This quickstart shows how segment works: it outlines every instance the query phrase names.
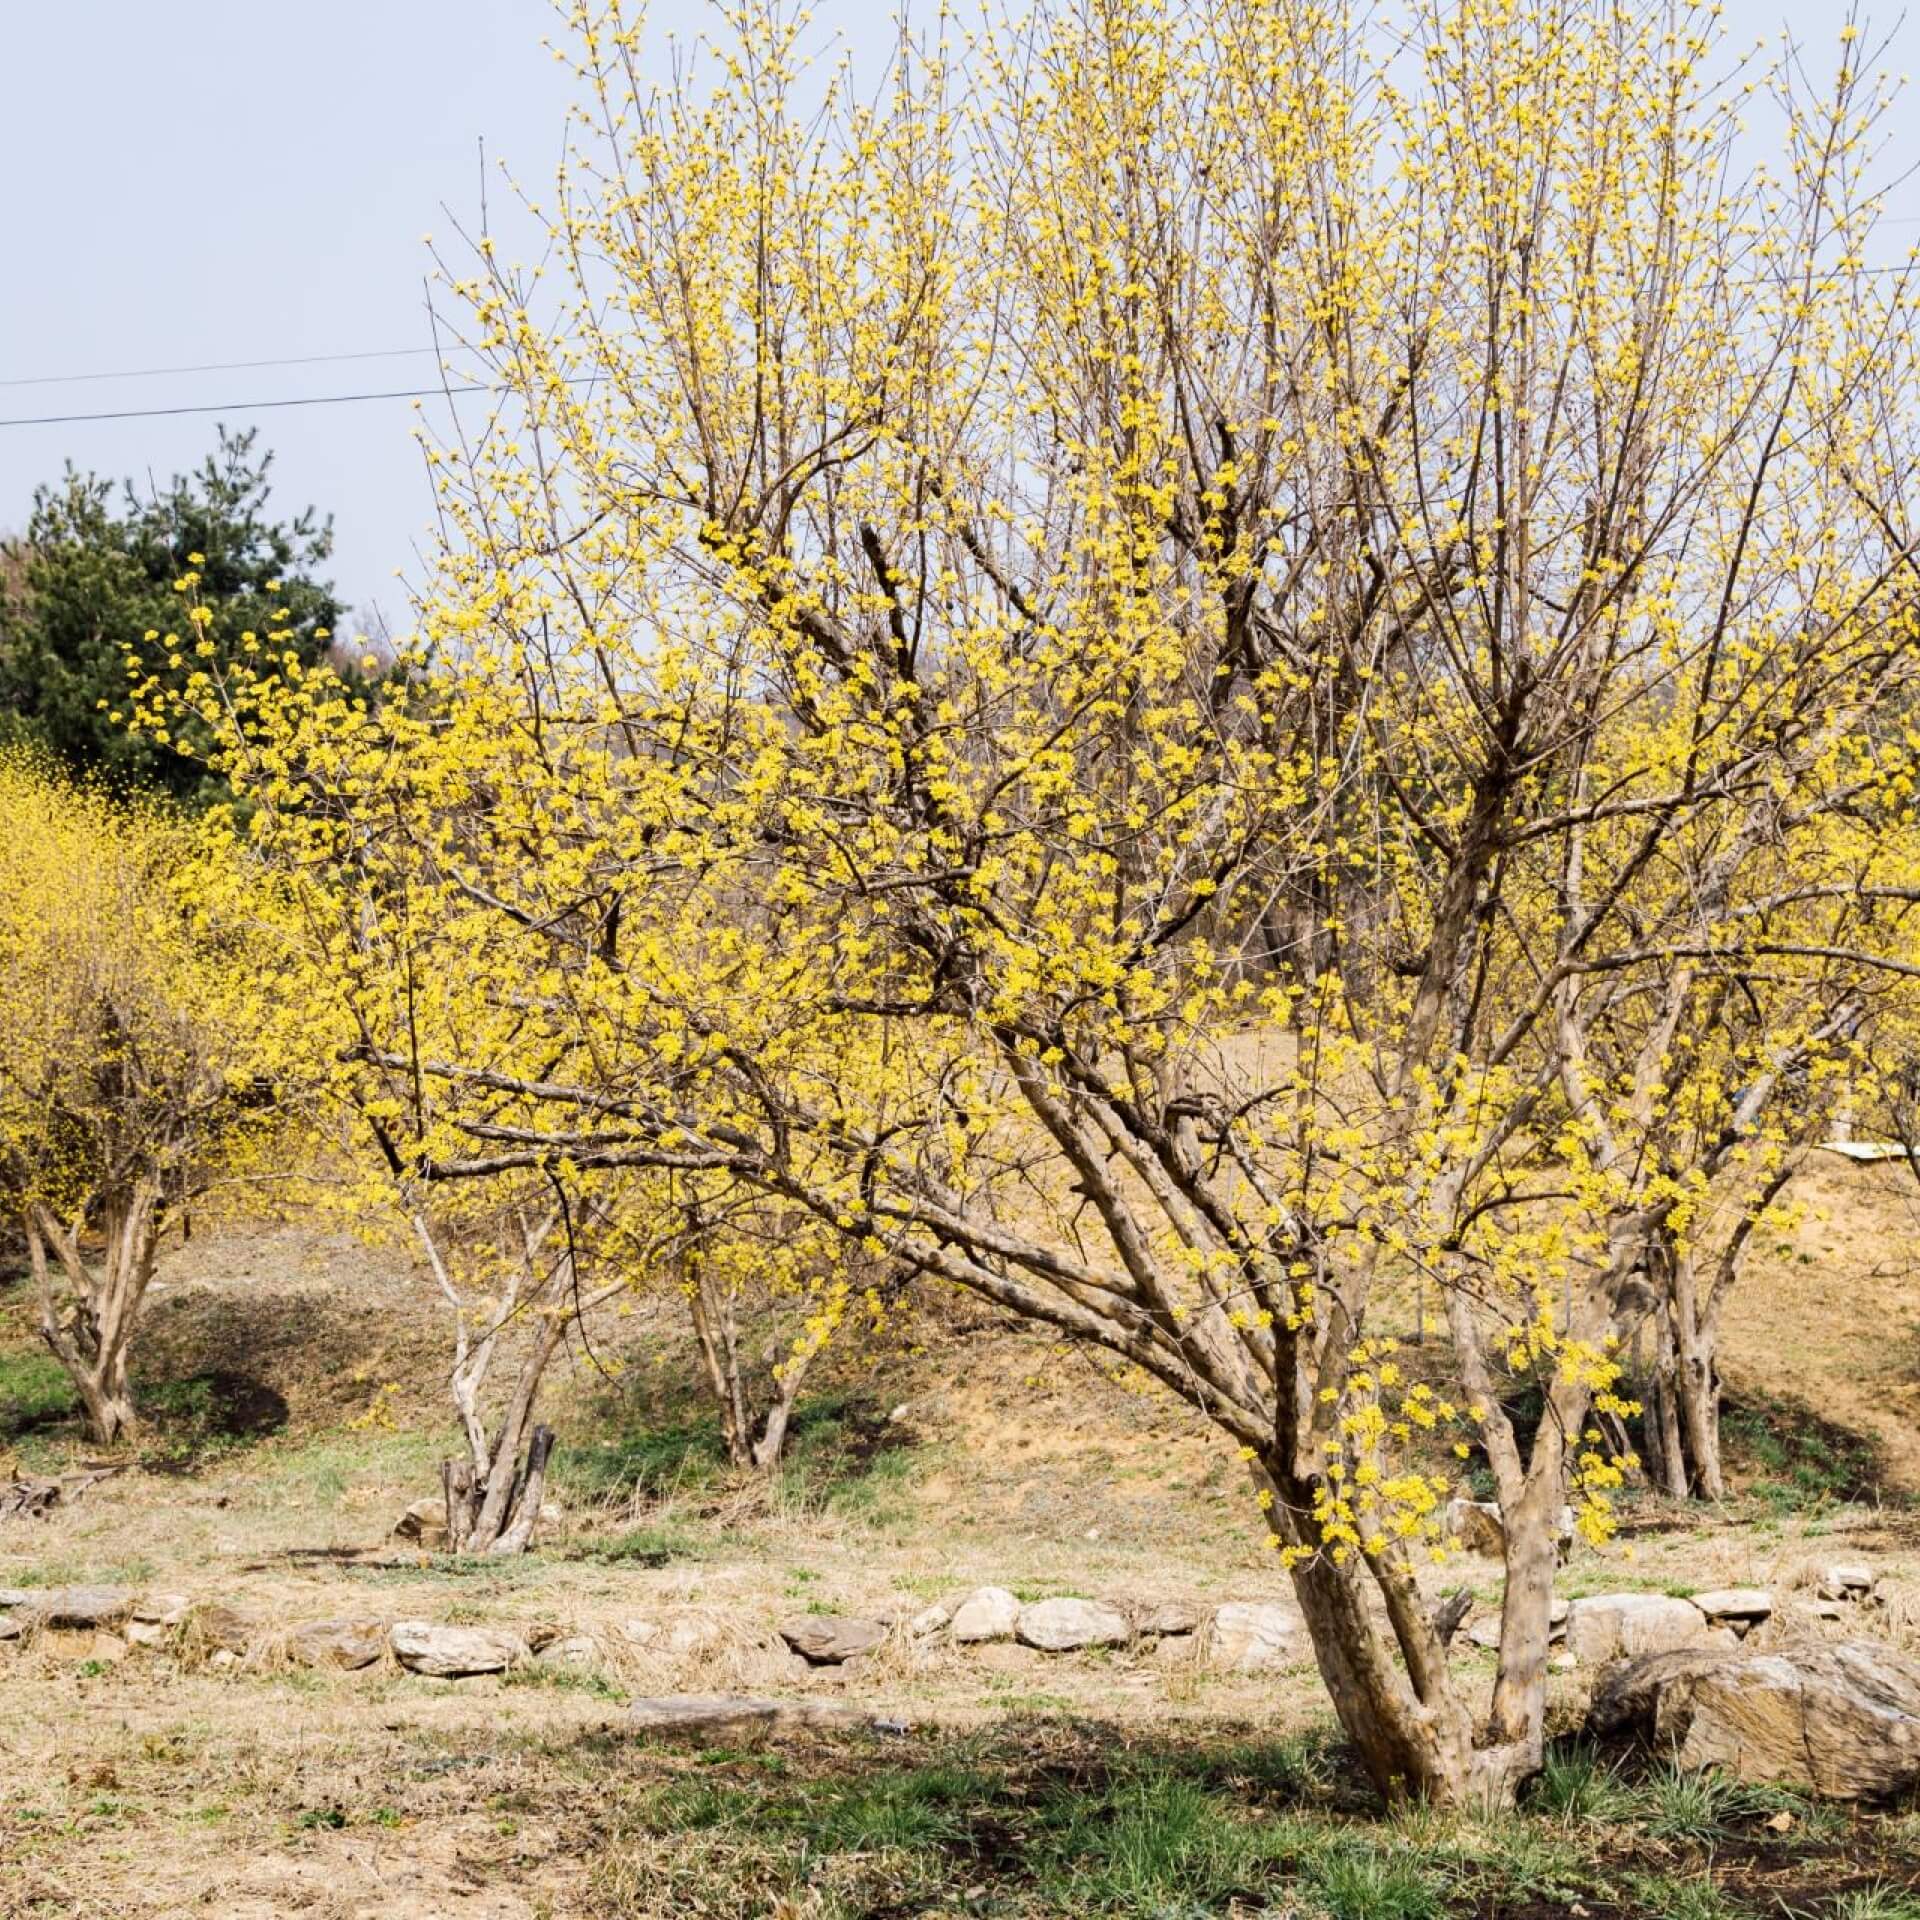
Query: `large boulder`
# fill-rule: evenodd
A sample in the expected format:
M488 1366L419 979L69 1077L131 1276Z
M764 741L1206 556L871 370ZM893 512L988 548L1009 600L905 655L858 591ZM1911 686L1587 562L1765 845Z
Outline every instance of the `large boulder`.
M1010 1590L988 1586L974 1590L954 1611L950 1626L951 1639L963 1643L1012 1639L1019 1621L1022 1604Z
M1211 1666L1247 1672L1311 1661L1312 1647L1304 1616L1294 1607L1281 1603L1227 1603L1217 1608L1209 1623L1205 1640L1205 1657Z
M418 1620L396 1622L391 1629L391 1644L397 1661L410 1671L426 1675L452 1678L503 1672L528 1656L529 1648L520 1635L497 1629L437 1624Z
M778 1631L789 1647L814 1665L837 1665L870 1651L884 1641L887 1630L878 1622L868 1619L822 1615L801 1615L782 1622Z
M1589 1665L1709 1643L1714 1632L1703 1612L1693 1602L1660 1594L1626 1592L1585 1597L1571 1602L1567 1614L1566 1645L1579 1661Z
M1717 1767L1745 1781L1786 1784L1834 1798L1877 1799L1901 1793L1920 1780L1920 1663L1878 1645L1805 1643L1776 1649L1691 1649L1652 1654L1627 1663L1603 1678L1590 1708L1589 1729L1601 1737L1633 1734L1685 1767Z
M1132 1636L1126 1616L1110 1606L1083 1598L1059 1597L1032 1603L1021 1611L1015 1629L1020 1642L1047 1652L1071 1651L1086 1647L1124 1645Z

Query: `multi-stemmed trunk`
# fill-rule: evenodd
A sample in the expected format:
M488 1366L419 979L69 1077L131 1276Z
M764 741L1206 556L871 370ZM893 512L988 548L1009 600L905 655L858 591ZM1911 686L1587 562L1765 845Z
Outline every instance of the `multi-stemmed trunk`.
M764 1407L756 1416L750 1394L733 1292L724 1281L710 1276L704 1262L698 1262L687 1291L692 1318L709 1386L719 1413L729 1460L737 1468L769 1473L781 1459L795 1401L816 1347L804 1342L767 1368L771 1389Z
M41 1337L68 1374L82 1402L88 1434L96 1444L112 1446L132 1439L138 1423L129 1374L130 1353L157 1256L162 1190L151 1180L137 1180L105 1210L103 1247L91 1260L82 1249L79 1228L62 1223L43 1203L31 1202L25 1210L25 1232L39 1301Z
M1448 1633L1437 1625L1415 1583L1407 1556L1391 1549L1375 1561L1316 1550L1292 1569L1294 1589L1335 1714L1370 1780L1387 1800L1495 1810L1509 1806L1543 1758L1545 1689L1557 1520L1565 1479L1557 1447L1537 1452L1520 1498L1505 1511L1507 1578L1501 1621L1500 1662L1490 1713L1482 1722L1448 1663ZM1279 1512L1300 1512L1306 1483L1288 1484L1275 1460L1264 1463L1258 1481L1276 1491ZM1311 1522L1287 1530L1305 1536Z
M1720 1300L1712 1298L1702 1310L1690 1254L1677 1257L1668 1297L1651 1315L1651 1353L1645 1363L1641 1393L1646 1471L1652 1486L1674 1498L1721 1499L1725 1491L1720 1442L1721 1382L1716 1360Z
M482 1425L475 1406L479 1377L455 1375L455 1392L468 1437L468 1456L442 1462L449 1553L510 1555L532 1547L543 1505L548 1464L554 1437L551 1428L534 1420L534 1408L542 1376L559 1342L564 1323L557 1318L544 1320L523 1362L506 1406L490 1435Z
M466 1454L442 1462L448 1552L459 1554L515 1555L532 1547L540 1518L554 1433L534 1418L543 1378L573 1315L584 1305L571 1299L572 1254L542 1270L540 1250L559 1219L557 1214L533 1229L520 1222L521 1258L487 1309L484 1328L477 1340L469 1335L466 1308L428 1217L419 1212L413 1223L442 1291L454 1312L455 1357L448 1382L466 1441ZM518 1320L530 1325L531 1336L505 1404L490 1431L481 1408L481 1394L504 1332Z

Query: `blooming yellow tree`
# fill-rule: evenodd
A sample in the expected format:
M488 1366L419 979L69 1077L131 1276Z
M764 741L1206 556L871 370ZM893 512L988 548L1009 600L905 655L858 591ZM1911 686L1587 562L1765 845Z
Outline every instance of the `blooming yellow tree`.
M619 5L575 9L581 139L548 206L550 268L515 267L485 234L451 285L453 322L507 395L479 431L431 452L448 533L410 686L362 714L263 644L217 672L141 662L148 723L190 702L288 867L336 873L412 979L413 902L434 889L461 955L431 1047L403 1028L361 1042L437 1121L408 1163L429 1184L549 1167L713 1177L798 1207L899 1272L927 1272L1131 1362L1238 1442L1343 1724L1383 1793L1498 1802L1540 1762L1554 1528L1570 1496L1596 1539L1624 1464L1591 1421L1622 1409L1619 1344L1672 1256L1741 1207L1804 1123L1810 1077L1843 1059L1897 991L1912 746L1897 723L1915 666L1905 281L1858 272L1874 204L1863 169L1879 101L1845 40L1826 96L1782 92L1791 148L1785 185L1738 168L1734 100L1709 82L1710 8L1549 0L1417 4L1403 41L1296 0L1059 0L1019 28L904 39L878 105L807 66L804 15L750 5L710 67L657 90ZM1508 1523L1498 1673L1484 1702L1452 1670L1419 1575L1444 1553L1445 1450L1481 1444ZM1408 1379L1390 1327L1416 1280L1443 1300L1459 1382L1451 1395ZM1500 1405L1524 1381L1547 1413L1524 1445Z
M229 933L212 931L199 908L207 858L192 829L154 804L114 799L22 751L0 757L0 1192L23 1229L39 1297L41 1334L78 1389L91 1438L106 1445L130 1438L137 1422L128 1369L162 1238L216 1187L260 1171L258 1152L275 1120L250 1039L226 1021L248 969L244 952Z

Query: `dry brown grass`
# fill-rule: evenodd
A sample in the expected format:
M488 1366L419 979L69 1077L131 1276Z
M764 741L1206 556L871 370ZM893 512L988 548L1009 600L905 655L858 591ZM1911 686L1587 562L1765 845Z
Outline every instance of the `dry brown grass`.
M247 1661L227 1667L198 1627L171 1648L102 1660L88 1637L48 1632L0 1647L0 1915L481 1916L486 1920L607 1911L597 1803L633 1767L667 1764L612 1739L624 1697L646 1691L752 1691L843 1698L957 1726L1035 1715L1041 1724L1100 1723L1125 1744L1234 1723L1282 1733L1323 1723L1325 1703L1312 1674L1236 1677L1137 1651L1060 1659L1010 1648L969 1654L895 1630L858 1670L807 1669L778 1640L779 1619L812 1608L905 1620L927 1603L984 1582L1133 1603L1261 1598L1281 1592L1229 1449L1183 1409L1115 1383L1088 1362L967 1312L923 1333L934 1352L822 1378L888 1414L887 1450L767 1488L733 1485L690 1464L644 1500L606 1484L567 1496L570 1517L540 1555L524 1562L449 1564L398 1549L386 1532L405 1503L430 1489L441 1436L432 1300L410 1271L343 1243L270 1235L198 1244L170 1268L162 1355L170 1365L250 1374L286 1402L281 1430L196 1454L184 1471L118 1475L48 1521L0 1530L0 1583L105 1578L235 1607L258 1626ZM1838 1164L1811 1177L1809 1215L1736 1301L1731 1355L1836 1418L1872 1420L1900 1476L1920 1465L1903 1417L1910 1316L1903 1197L1885 1173ZM1750 1501L1720 1513L1643 1509L1628 1556L1578 1550L1562 1589L1760 1584L1784 1594L1821 1558L1868 1557L1881 1572L1887 1601L1873 1627L1920 1651L1920 1540L1905 1513L1866 1507L1772 1511ZM541 1663L503 1679L432 1682L383 1665L351 1676L307 1671L285 1657L286 1635L298 1622L349 1615L496 1623L594 1642L577 1664ZM580 1356L556 1397L565 1440L586 1448L611 1391ZM597 1331L596 1347L642 1361L670 1332L639 1315ZM399 1429L350 1424L395 1379ZM1496 1569L1467 1562L1434 1577L1436 1588L1464 1577L1491 1602ZM661 1564L607 1556L623 1537L660 1543ZM17 1299L0 1290L0 1347L20 1334ZM1576 1716L1582 1680L1556 1680L1558 1716ZM18 1442L37 1461L67 1444L44 1429ZM646 1849L634 1846L625 1872L645 1878Z

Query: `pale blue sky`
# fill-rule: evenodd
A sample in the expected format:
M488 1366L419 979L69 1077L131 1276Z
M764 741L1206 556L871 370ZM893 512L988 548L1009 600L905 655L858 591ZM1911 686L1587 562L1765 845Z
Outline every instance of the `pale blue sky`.
M40 385L41 377L424 346L422 236L477 205L479 139L532 185L545 187L558 157L568 78L540 45L557 18L543 0L0 0L0 418L220 403L428 385L429 356ZM406 401L0 428L0 532L23 525L35 482L56 476L65 458L107 474L161 477L199 462L220 420L257 426L276 454L276 498L288 508L311 500L336 516L335 581L361 610L378 601L398 628L407 621L396 569L414 573L429 504ZM1814 45L1813 70L1826 72L1844 10L1838 0L1729 0L1725 15L1736 44L1787 26ZM887 39L892 0L815 0L816 23L876 48ZM654 0L653 31L688 33L708 17L703 0ZM1898 116L1899 161L1920 161L1920 98ZM1889 65L1914 62L1920 27L1899 28ZM1913 237L1920 240L1920 179L1901 190Z

